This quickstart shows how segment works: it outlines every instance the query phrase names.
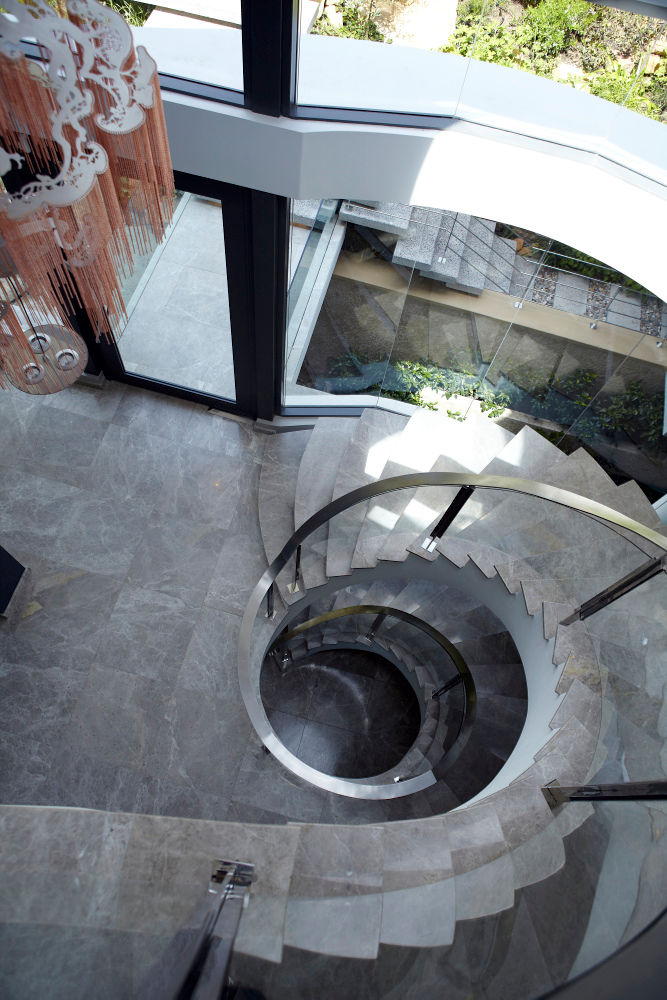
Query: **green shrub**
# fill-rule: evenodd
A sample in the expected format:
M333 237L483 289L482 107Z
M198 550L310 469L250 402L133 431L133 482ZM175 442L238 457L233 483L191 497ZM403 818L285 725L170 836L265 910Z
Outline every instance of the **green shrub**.
M342 0L336 4L336 10L343 15L343 28L336 28L324 14L318 19L312 29L312 34L352 38L382 42L386 40L373 17L374 9L373 0L364 4Z
M628 73L620 64L616 64L589 80L589 89L590 93L614 103L623 105L627 108L638 112L656 120L660 118L660 109L650 99L646 94L646 82L644 77Z
M121 15L130 26L137 27L142 27L150 15L155 8L151 5L143 3L138 0L100 0L103 4L111 8Z

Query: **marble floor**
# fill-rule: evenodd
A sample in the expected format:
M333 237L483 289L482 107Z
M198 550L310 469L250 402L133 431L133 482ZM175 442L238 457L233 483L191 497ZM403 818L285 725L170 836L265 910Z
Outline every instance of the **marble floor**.
M12 627L0 623L0 803L55 805L195 818L271 823L337 821L341 798L299 781L267 755L249 723L236 678L237 637L247 598L267 565L258 522L259 477L266 436L255 432L251 423L232 419L193 403L108 381L102 389L79 385L45 398L10 391L0 393L0 543L33 572L34 596L24 616ZM328 736L346 734L317 712L314 699L308 721L324 723ZM363 705L369 706L375 681L359 672ZM362 809L352 822L368 819Z
M13 630L0 631L0 800L7 803L50 804L211 818L228 818L240 767L254 743L236 681L235 652L240 620L248 594L266 566L258 527L256 497L264 440L249 424L221 417L200 406L109 382L101 389L78 386L43 399L14 392L0 393L0 537L4 546L33 571L35 593L26 615Z
M260 680L262 697L269 720L283 742L298 758L316 769L338 777L363 778L381 774L398 764L418 736L420 724L419 705L411 686L399 671L378 655L363 651L332 651L316 653L281 670L271 657L264 662Z

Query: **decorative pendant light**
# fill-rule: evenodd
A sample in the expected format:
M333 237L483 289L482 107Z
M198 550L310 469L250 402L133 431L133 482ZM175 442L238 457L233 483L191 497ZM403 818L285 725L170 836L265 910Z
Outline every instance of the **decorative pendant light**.
M130 29L118 13L91 0L66 0L66 17L61 17L43 0L1 0L6 13L0 13L0 323L0 385L8 382L29 393L51 393L69 385L84 369L88 355L83 341L69 326L68 318L76 308L84 308L98 339L116 340L127 320L119 282L132 272L135 255L148 253L162 238L173 213L174 183L156 67L142 46L135 50ZM41 61L27 60L20 45L22 38L36 38Z

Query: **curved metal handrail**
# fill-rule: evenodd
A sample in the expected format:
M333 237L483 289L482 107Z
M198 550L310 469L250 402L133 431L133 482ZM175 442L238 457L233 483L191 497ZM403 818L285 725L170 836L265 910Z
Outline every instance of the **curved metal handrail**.
M461 753L469 739L476 714L477 696L473 677L465 658L450 640L428 623L403 610L381 605L353 605L327 612L306 621L290 630L280 633L273 641L267 652L286 644L289 640L303 634L311 629L328 622L358 614L377 615L385 615L405 622L422 631L442 649L452 662L463 682L464 698L463 713L455 739L447 751L445 762L438 765L440 773L452 766Z
M565 507L604 523L612 530L620 529L633 533L667 554L667 538L614 509L567 490L528 479L465 473L441 473L427 472L387 478L346 493L332 501L309 518L294 532L259 580L250 597L240 628L238 672L240 688L248 714L257 734L267 748L289 770L312 784L335 793L357 798L381 799L405 796L435 783L433 773L390 786L367 785L326 775L304 764L280 742L269 723L261 702L259 687L259 663L256 677L251 677L250 647L253 625L265 595L292 556L307 537L338 514L366 500L405 489L433 486L473 487L531 496ZM646 554L639 544L623 534L624 539Z

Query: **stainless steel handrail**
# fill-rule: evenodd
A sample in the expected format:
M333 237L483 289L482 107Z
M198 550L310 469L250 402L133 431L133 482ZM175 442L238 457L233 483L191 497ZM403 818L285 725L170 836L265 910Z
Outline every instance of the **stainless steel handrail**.
M380 786L332 777L305 765L282 744L269 723L261 701L259 682L262 656L259 663L251 664L251 643L253 627L265 595L300 544L320 527L337 515L361 502L396 491L433 486L470 487L500 491L538 498L578 512L603 523L611 530L629 532L659 549L663 553L667 553L667 538L618 511L570 491L528 479L463 473L439 473L427 472L387 478L354 490L335 499L303 523L293 534L262 576L251 594L242 622L239 637L238 677L241 691L248 714L257 734L269 751L292 773L316 786L335 793L355 798L380 799L401 797L436 783L435 776L431 773L390 786ZM624 539L646 554L646 550L636 541L623 534Z
M464 657L452 642L430 624L403 610L381 605L352 605L325 613L308 620L277 636L269 647L269 651L285 645L292 639L322 624L354 615L382 615L388 618L392 617L407 623L423 632L437 644L450 659L463 683L464 697L463 713L456 736L446 753L446 760L437 764L440 777L458 759L470 736L476 713L477 697L473 676Z

